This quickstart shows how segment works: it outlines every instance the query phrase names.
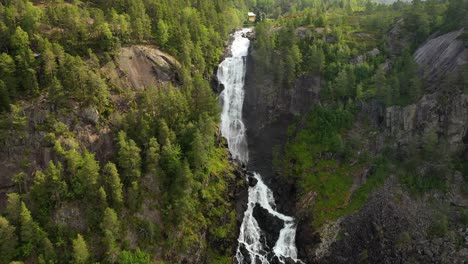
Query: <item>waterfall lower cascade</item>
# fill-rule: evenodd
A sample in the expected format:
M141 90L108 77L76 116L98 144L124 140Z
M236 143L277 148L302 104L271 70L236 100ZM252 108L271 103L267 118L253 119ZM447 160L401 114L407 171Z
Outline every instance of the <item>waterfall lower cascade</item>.
M258 173L254 172L251 177L255 178L256 184L248 189L248 206L243 219L238 240L238 247L235 258L236 262L240 264L258 264L256 263L268 264L274 259L284 264L288 259L300 262L297 258L297 250L295 244L296 224L294 218L282 214L276 211L275 201L272 191L267 187ZM224 89L220 96L223 103L223 109L221 119L221 131L223 136L227 139L230 152L234 158L247 165L249 159L245 126L242 120L242 111L244 99L244 87L246 68L246 61L250 44L250 40L244 36L252 30L245 28L234 33L234 40L231 47L232 56L225 59L219 66L217 75L219 82L224 85ZM265 233L261 229L253 214L255 206L261 206L271 215L283 221L283 226L274 247L270 248L266 243Z

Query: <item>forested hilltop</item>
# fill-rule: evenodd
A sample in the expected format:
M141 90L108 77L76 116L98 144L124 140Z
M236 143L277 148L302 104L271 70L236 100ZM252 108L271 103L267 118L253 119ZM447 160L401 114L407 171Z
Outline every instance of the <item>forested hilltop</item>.
M192 263L227 263L231 261L237 232L232 197L236 182L225 145L218 134L219 107L210 85L210 78L223 53L230 33L244 22L247 10L245 1L219 0L144 0L74 1L52 0L39 1L17 0L1 0L0 5L0 262L21 261L28 263L178 263L185 261Z
M369 1L277 1L277 5L265 3L258 6L258 17L247 69L245 115L252 154L252 165L264 175L269 175L283 211L295 215L299 220L297 239L299 258L308 263L462 263L468 255L468 171L467 146L468 110L467 106L468 76L467 54L468 2L464 0L416 1L409 3L380 4ZM273 217L261 221L260 226L269 227L274 221Z

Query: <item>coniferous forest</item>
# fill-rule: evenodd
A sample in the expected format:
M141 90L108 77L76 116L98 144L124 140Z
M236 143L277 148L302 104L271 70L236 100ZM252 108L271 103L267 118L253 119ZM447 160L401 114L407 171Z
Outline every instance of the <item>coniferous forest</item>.
M222 89L216 79L217 65L229 55L230 34L241 27L252 27L246 77L246 104L243 112L255 112L255 122L246 117L247 131L255 162L263 162L271 174L264 176L277 192L278 207L299 221L296 242L299 258L305 263L377 263L384 258L390 263L455 263L453 258L468 250L468 0L435 0L385 3L365 0L0 0L0 263L233 263L248 189L244 167L232 158L219 128L221 112L218 95ZM410 208L415 216L396 210L392 215L402 218L396 231L377 220L363 226L373 230L371 238L355 235L345 230L347 223L364 223L359 214L378 209L369 206L380 193L390 193L392 198L381 203ZM328 247L331 253L322 258L314 253L318 244L331 238L322 233L332 223L344 223ZM286 124L273 132L284 136L261 147L254 135L268 138L268 127L283 118ZM452 50L432 60L434 46L456 47ZM454 248L432 247L418 242L444 240ZM301 91L313 91L314 95L300 106ZM454 35L440 45L426 46L431 40ZM247 12L256 13L255 21L248 21Z

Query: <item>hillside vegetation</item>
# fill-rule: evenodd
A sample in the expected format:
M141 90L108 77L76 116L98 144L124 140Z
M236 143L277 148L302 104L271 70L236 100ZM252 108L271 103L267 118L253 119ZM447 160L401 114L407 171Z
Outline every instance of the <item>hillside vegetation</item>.
M242 1L135 0L53 1L0 0L0 141L3 173L1 177L2 191L0 226L0 263L23 261L30 263L92 263L96 262L123 263L226 261L233 253L236 230L234 209L230 197L236 185L227 151L218 134L219 108L209 83L214 67L218 64L231 31L243 23L246 6ZM152 52L163 60L170 55L150 50L159 48L177 59L168 75L176 77L159 80L148 87L128 85L125 68L122 48L133 44L145 45L146 57ZM144 71L154 71L151 60Z

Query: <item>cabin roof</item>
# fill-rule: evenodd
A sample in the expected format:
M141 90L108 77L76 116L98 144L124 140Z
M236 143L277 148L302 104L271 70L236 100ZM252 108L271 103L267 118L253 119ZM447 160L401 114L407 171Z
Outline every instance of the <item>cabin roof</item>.
M248 16L256 16L256 14L252 12L248 12Z

